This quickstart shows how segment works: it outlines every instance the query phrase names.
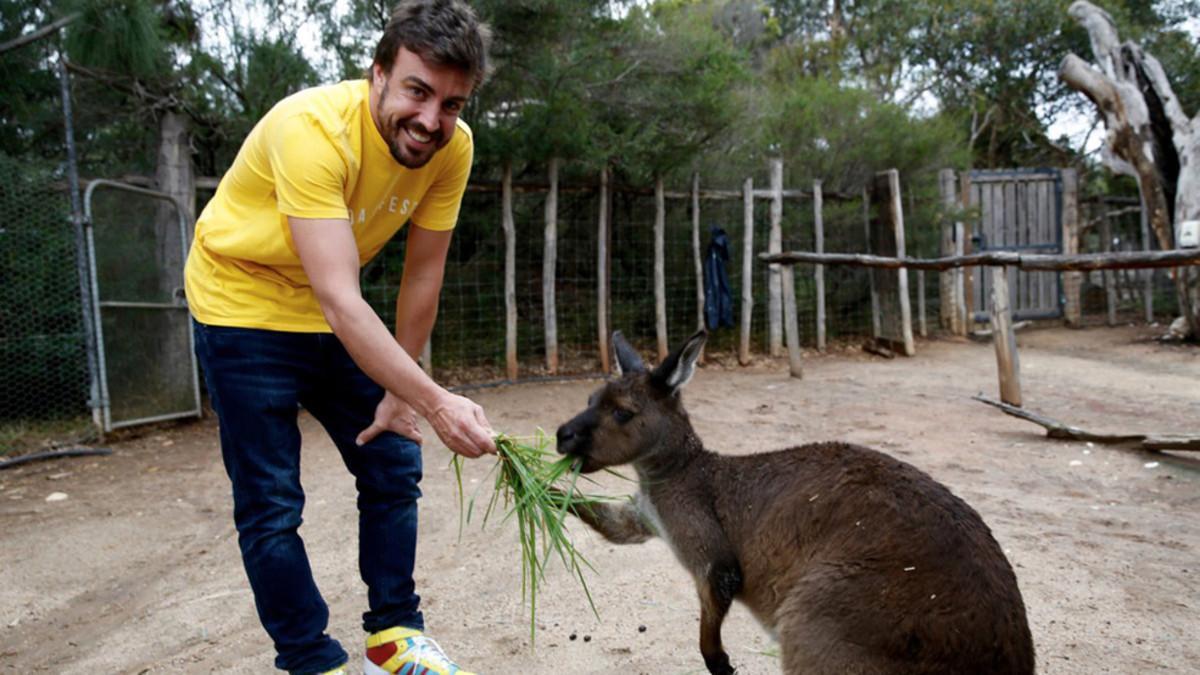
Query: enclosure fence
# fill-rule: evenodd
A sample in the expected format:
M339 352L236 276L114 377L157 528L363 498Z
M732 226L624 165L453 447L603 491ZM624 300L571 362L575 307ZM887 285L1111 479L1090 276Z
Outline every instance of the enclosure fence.
M511 197L518 378L599 372L603 357L598 333L601 313L609 330L620 330L638 347L654 354L656 346L655 247L656 199L652 188L614 185L607 196L605 256L608 311L599 310L600 181L572 184L559 191L554 239L554 338L559 358L549 364L545 325L546 185L516 184ZM772 201L761 191L748 208L740 186L718 190L704 185L694 200L689 183L664 189L662 266L667 341L673 344L700 328L697 303L696 230L701 258L708 255L715 228L724 231L732 254L726 265L733 305L733 325L711 326L707 354L733 356L739 348L743 288L751 284L750 320L752 353L762 355L771 353L769 268L753 261L755 253L769 250ZM507 380L506 356L505 236L500 186L477 185L467 192L449 257L437 321L431 341L432 368L439 379L452 382ZM823 271L826 322L818 323L817 276L813 268L794 275L801 339L806 347L817 347L819 325L825 325L827 342L856 341L872 333L868 273L864 270L836 268ZM822 211L824 248L835 251L866 251L862 198L856 195L849 199L826 198ZM404 253L403 233L363 270L364 294L386 321L391 322ZM812 192L790 188L781 208L782 249L812 249L816 243ZM937 283L925 284L930 323L937 324ZM752 251L745 248L747 207L750 211ZM935 243L930 237L916 237L918 251ZM751 260L749 279L742 263Z

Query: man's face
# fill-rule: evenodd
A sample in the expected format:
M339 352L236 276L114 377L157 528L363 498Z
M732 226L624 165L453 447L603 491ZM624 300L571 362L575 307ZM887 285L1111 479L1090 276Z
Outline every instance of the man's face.
M456 127L456 121L473 88L473 82L467 73L456 68L429 63L413 52L400 47L390 73L385 73L377 63L372 69L371 110L373 120L397 162L412 170L426 164L436 152L450 142Z

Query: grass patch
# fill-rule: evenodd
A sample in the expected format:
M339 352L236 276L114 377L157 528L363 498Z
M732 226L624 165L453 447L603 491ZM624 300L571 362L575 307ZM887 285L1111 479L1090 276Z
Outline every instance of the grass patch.
M498 459L490 474L494 476L494 489L482 517L483 525L503 509L503 522L515 521L519 535L522 570L522 598L529 605L531 645L535 643L537 597L551 558L558 558L564 567L578 582L593 613L599 617L584 575L584 569L595 570L575 547L564 525L567 515L580 507L616 499L611 497L581 493L576 488L580 475L580 465L574 458L560 457L551 449L552 441L540 428L533 437L497 436ZM452 460L456 475L460 507L460 536L464 522L470 523L476 500L465 503L462 481L462 458L456 455Z
M16 419L0 420L0 457L21 455L55 448L66 445L93 442L98 437L98 433L90 417L80 417L42 420Z

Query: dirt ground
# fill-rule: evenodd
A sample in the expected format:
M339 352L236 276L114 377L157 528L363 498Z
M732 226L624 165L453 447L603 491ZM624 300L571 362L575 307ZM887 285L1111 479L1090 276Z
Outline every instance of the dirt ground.
M1043 673L1198 673L1200 651L1200 459L1046 440L1041 429L969 399L978 392L996 396L995 360L992 345L945 339L919 342L917 357L887 361L852 350L809 356L803 380L788 379L784 360L739 370L710 365L699 372L684 394L695 425L708 447L727 453L748 453L816 440L839 439L866 444L906 459L948 485L982 514L1016 568ZM114 455L27 465L0 473L0 673L271 673L273 650L257 620L237 551L227 481L220 463L216 423L209 418L112 444ZM574 582L554 567L539 598L537 648L531 650L515 529L495 522L484 529L470 525L459 541L459 512L447 452L434 440L427 444L418 575L429 631L461 665L483 673L704 673L697 646L698 606L690 581L661 542L617 548L576 526L576 543L598 570L590 582L600 619L594 617ZM1200 432L1200 350L1150 342L1151 328L1039 329L1019 334L1025 407L1096 432ZM359 654L365 591L357 572L355 491L336 451L312 418L302 416L307 516L301 531L332 614L330 630L353 654ZM529 434L539 425L551 431L582 407L596 380L483 389L471 393L501 432ZM777 649L744 609L736 607L725 623L724 641L740 674L778 673ZM464 480L486 500L491 459L469 462ZM630 486L606 478L604 488L619 494Z

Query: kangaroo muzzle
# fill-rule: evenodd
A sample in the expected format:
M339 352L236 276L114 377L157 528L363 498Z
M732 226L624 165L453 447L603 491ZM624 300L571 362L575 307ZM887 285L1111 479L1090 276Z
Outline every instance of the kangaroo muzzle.
M594 423L588 410L559 427L556 433L557 451L561 454L577 457L586 458L591 449L592 431Z

